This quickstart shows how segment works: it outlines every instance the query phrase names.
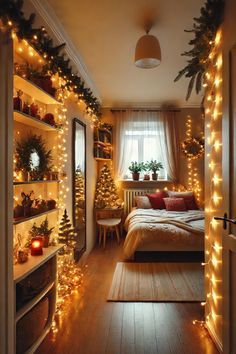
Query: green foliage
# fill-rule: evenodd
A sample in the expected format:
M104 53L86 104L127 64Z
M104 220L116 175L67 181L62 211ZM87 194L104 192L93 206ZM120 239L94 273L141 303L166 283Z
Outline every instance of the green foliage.
M55 74L57 71L66 81L66 87L71 89L76 95L77 93L79 99L83 99L86 104L88 113L90 111L98 117L101 117L101 105L90 89L85 87L85 83L78 75L73 73L71 64L69 59L65 58L65 54L62 52L65 46L65 43L55 46L52 39L45 29L44 27L36 28L32 28L35 21L36 15L35 13L30 14L28 18L25 18L24 12L22 11L24 2L23 0L3 0L0 9L0 19L5 26L9 26L8 22L11 21L15 32L19 39L26 39L42 56L45 56L48 62L47 69L51 74Z
M47 217L46 218L43 222L42 222L40 226L36 226L36 223L33 224L32 228L29 232L30 237L32 238L38 236L50 236L54 228L55 227L49 228L49 225Z
M163 169L163 166L161 162L157 162L157 161L152 159L151 161L147 161L145 165L146 166L146 170L149 171L153 171L151 172L155 173L161 169Z
M178 81L183 76L190 79L186 96L186 100L188 100L195 85L196 94L200 92L204 76L208 68L209 64L209 55L214 45L214 41L217 31L222 23L223 22L224 6L224 0L207 0L204 6L200 9L201 15L199 18L194 18L194 22L192 30L185 30L185 32L189 32L194 34L194 38L190 40L189 45L194 47L191 50L183 52L182 55L191 58L187 60L188 64L181 70L177 76L174 81Z
M131 162L131 166L130 164L129 169L132 173L139 173L144 170L145 170L145 164L143 162L139 163L135 161L136 162Z
M52 159L51 150L47 150L44 142L41 136L29 134L26 138L16 142L16 170L20 171L21 170L28 172L33 172L34 176L34 179L40 179L44 173L51 169L51 163ZM32 156L35 152L38 156L39 162L37 166L34 166L32 160Z

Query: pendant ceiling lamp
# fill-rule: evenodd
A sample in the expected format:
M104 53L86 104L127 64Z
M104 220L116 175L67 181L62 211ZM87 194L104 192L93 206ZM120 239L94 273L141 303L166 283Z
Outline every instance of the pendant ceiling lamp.
M135 54L135 64L137 67L146 69L153 68L157 67L160 64L161 60L161 52L160 45L158 39L154 36L149 34L150 28L151 30L152 25L148 25L146 29L146 34L141 37L138 41L136 45Z

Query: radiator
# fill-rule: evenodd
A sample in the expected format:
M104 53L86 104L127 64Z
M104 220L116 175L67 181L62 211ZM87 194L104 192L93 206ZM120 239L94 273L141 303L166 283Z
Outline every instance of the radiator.
M148 193L153 193L157 190L155 189L124 189L124 212L126 216L130 213L131 210L135 205L134 197L140 195L144 195Z

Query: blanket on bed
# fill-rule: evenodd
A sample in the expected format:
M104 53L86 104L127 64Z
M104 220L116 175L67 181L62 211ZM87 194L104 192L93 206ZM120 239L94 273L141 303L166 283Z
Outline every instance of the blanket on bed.
M128 216L125 222L125 227L128 232L126 238L124 245L124 251L126 258L132 258L136 249L146 243L159 242L187 242L190 244L194 241L192 235L199 235L199 239L204 233L204 213L199 210L192 210L185 212L169 212L165 210L143 209L134 209Z

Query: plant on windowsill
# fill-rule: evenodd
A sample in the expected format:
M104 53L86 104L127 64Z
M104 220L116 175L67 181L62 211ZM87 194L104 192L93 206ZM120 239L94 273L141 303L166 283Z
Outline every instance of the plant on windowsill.
M149 175L150 170L149 167L148 162L143 165L144 167L144 176L143 180L148 181L150 180L150 173Z
M139 163L135 161L136 162L131 162L131 166L130 164L129 169L132 173L133 180L134 180L138 181L140 176L140 172L144 170L145 169L143 161L142 163Z
M152 159L152 160L147 162L146 165L148 169L148 170L153 172L152 175L152 180L157 180L158 176L157 171L160 171L158 170L163 169L163 166L161 162L157 162L157 161Z

